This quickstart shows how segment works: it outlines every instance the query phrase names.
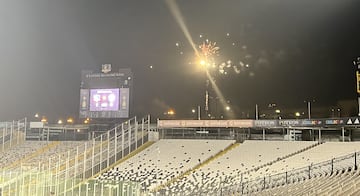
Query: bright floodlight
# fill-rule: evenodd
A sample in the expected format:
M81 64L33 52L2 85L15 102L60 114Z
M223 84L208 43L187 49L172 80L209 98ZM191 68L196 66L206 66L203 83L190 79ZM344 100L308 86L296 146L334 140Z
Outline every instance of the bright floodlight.
M174 115L175 113L175 111L171 109L169 110L168 110L167 114L170 115Z
M200 65L206 65L206 61L204 60L200 60Z
M300 112L296 112L295 115L297 117L299 117L300 116Z
M58 119L58 124L62 124L63 123L61 119L59 121Z
M277 110L276 108L275 113L279 113L278 114L282 112L278 109Z
M68 118L67 121L67 123L73 123L73 119L72 118Z
M47 121L46 117L42 117L41 122L46 123L44 122L48 122Z
M228 106L227 105L225 109L228 111L230 110L230 107Z
M194 109L192 109L192 113L195 113L197 111Z

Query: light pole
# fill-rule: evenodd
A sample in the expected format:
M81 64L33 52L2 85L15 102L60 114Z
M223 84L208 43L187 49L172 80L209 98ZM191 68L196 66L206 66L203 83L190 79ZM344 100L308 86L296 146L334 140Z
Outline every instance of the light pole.
M341 109L339 108L337 109L338 115L339 119L341 116Z
M315 102L314 98L313 100L309 101L309 100L304 101L306 104L307 102L308 116L309 121L311 118L311 102Z
M281 113L280 109L276 109L275 112L276 113L279 120L281 119L280 113Z
M258 104L256 104L255 107L255 118L257 121L259 117L258 110Z
M197 106L197 118L199 121L201 117L199 116L201 116L200 113L200 106ZM191 111L194 116L196 114L196 110L194 107Z
M308 112L308 118L310 121L311 117L311 102L309 101L307 102Z

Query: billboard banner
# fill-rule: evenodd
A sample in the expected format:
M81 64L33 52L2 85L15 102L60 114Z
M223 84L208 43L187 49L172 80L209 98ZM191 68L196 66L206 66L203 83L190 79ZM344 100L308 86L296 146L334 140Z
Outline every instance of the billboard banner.
M254 123L254 127L259 127L264 128L262 127L266 128L277 127L278 125L278 120L255 120Z
M328 125L341 125L345 124L345 123L344 119L327 119L326 121L325 119L325 124Z
M301 125L301 121L296 119L291 119L287 120L279 120L279 125L282 126L299 126Z
M249 128L253 127L253 121L255 120L158 120L157 124L158 128L181 128L202 127L222 127L226 128L231 127L245 128Z
M304 119L306 120L302 120L301 123L302 126L321 126L323 124L322 120L310 120Z
M360 117L348 117L350 118L326 119L293 119L271 120L158 120L157 124L158 128L180 128L211 127L232 128L230 127L239 128L291 128L301 127L305 128L324 127L352 126L360 126Z

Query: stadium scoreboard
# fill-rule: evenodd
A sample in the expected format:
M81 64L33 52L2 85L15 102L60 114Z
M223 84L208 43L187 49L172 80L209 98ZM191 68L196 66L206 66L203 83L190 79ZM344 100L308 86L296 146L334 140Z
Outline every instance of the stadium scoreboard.
M130 69L120 69L113 71L111 69L111 65L104 66L103 64L102 68L102 72L94 72L90 70L83 70L81 74L80 97L79 118L129 118L131 98L131 91L133 75Z

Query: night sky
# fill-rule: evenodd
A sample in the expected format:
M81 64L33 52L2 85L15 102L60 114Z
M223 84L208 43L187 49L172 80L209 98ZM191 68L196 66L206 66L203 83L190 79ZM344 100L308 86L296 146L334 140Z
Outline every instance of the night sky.
M140 116L150 113L157 117L170 108L175 110L179 118L187 117L193 107L204 104L205 75L197 63L195 54L164 0L143 1L137 0L118 1L102 0L62 0L0 0L0 64L1 68L0 85L1 96L0 113L0 121L30 117L37 113L48 116L49 120L71 116L78 116L81 69L100 70L101 64L110 63L115 68L131 68L134 74L134 114ZM306 107L303 100L316 99L315 106L324 107L334 105L340 100L357 98L355 83L355 69L352 61L360 55L360 0L195 0L176 0L189 32L198 46L207 39L216 43L219 48L219 55L214 58L218 63L230 60L241 71L237 74L231 66L226 75L212 71L217 84L237 116L243 111L253 110L255 104L265 107L268 103L276 103L284 108L293 108Z

